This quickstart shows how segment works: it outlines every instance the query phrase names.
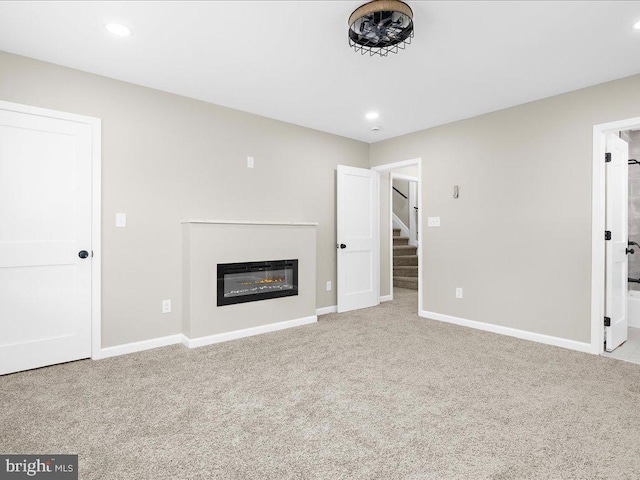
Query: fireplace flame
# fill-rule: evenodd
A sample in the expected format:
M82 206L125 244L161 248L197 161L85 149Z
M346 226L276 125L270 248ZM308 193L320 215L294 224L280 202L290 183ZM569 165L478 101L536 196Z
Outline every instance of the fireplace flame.
M250 285L259 284L276 283L280 283L285 281L285 279L283 278L278 278L272 279L266 278L268 279L259 280L252 282L243 282L240 284L246 286Z

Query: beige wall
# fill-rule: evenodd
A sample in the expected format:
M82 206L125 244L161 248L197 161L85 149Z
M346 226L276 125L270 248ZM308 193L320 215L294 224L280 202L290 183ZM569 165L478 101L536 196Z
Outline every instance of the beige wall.
M194 100L10 54L0 52L0 100L30 105L102 118L103 244L103 347L174 334L181 331L181 220L198 218L221 219L304 221L319 222L317 241L317 307L336 305L335 290L326 292L325 281L336 282L335 223L335 165L341 164L367 168L369 148L367 144ZM127 228L114 228L116 212L127 212ZM172 314L161 314L162 299L173 299ZM246 169L247 155L255 156L255 169Z
M37 106L103 118L103 347L179 333L181 326L181 220L192 218L216 218L318 222L317 307L335 305L335 291L325 292L325 281L335 281L335 165L340 164L364 167L423 157L423 218L434 214L442 218L441 228L424 229L424 310L581 341L589 342L591 177L592 125L640 115L640 75L400 137L371 145L150 89L0 52L0 100ZM114 228L115 212L128 213L127 229ZM161 315L161 299L173 299L173 314ZM244 167L247 154L256 157L256 169ZM453 184L461 185L461 198L454 200L451 194ZM464 300L455 300L455 287L464 287Z
M419 157L423 159L422 177L424 262L423 267L423 310L585 342L590 342L591 184L593 125L640 116L640 79L639 75L372 144L369 161L372 166ZM427 216L441 216L440 228L426 228ZM459 200L452 197L452 185L461 185ZM455 299L455 287L464 288L464 300Z

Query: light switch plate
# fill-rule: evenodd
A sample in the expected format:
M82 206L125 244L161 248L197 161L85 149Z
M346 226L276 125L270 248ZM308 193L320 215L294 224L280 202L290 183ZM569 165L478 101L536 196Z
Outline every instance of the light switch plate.
M248 156L247 159L247 168L254 168L254 157L250 156Z
M440 217L428 217L428 227L440 227Z
M126 213L116 213L116 227L117 227L121 228L126 227Z
M171 313L171 300L163 300L162 303L162 312L163 314L167 313Z
M331 291L332 287L332 283L331 281L327 281L326 284L326 289L327 291Z

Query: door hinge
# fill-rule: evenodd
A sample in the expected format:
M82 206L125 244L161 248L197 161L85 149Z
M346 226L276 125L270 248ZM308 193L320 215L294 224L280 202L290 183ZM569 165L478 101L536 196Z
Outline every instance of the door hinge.
M606 327L610 327L611 323L611 321L610 317L605 316L604 319L604 326Z
M610 240L612 239L612 235L611 231L605 231L605 240Z
M605 163L608 163L612 161L612 156L610 152L606 152L608 153L605 153Z

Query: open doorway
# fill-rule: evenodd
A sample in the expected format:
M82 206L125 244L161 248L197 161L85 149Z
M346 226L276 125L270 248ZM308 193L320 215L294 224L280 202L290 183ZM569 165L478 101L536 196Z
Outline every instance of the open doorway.
M391 255L391 278L390 283L392 297L394 288L401 288L418 292L418 258L417 254L418 242L418 223L417 218L419 211L417 204L417 195L419 179L413 169L417 170L417 167L404 167L406 168L391 171L388 192L390 204L389 210L392 233L390 249Z
M421 190L420 186L421 176L421 159L413 159L405 161L387 164L371 168L379 172L380 210L380 301L393 300L400 292L404 297L411 296L416 297L419 312L421 308L422 299L421 264Z
M592 291L593 295L592 322L592 346L595 353L640 364L640 118L594 127L594 226ZM595 241L596 229L601 226L600 241ZM600 160L596 166L596 154Z

